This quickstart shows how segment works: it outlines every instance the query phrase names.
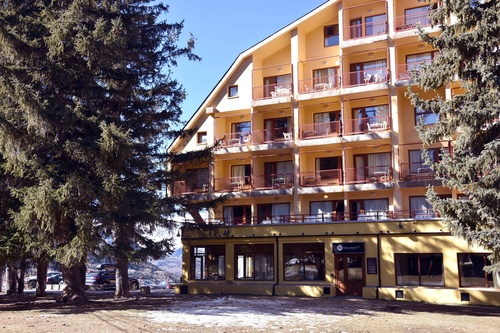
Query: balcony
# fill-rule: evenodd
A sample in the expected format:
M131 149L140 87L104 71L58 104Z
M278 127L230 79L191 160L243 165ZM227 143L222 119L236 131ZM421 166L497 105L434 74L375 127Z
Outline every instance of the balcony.
M173 195L180 195L189 194L204 193L208 192L209 188L208 180L204 180L206 181L192 181L194 182L186 181L176 181L174 182L173 191Z
M330 170L323 170L303 172L300 173L301 186L319 186L338 185L342 184L342 169L332 169Z
M344 31L344 40L348 41L349 40L359 39L374 36L380 35L387 34L387 30L388 22L384 17L383 19L376 19L371 22L359 22L348 27Z
M435 172L429 167L420 162L414 163L402 163L400 169L401 170L400 175L400 181L422 181L435 180Z
M377 166L362 167L354 168L350 168L346 169L346 177L345 184L359 184L374 183L387 182L392 180L392 169L390 165L381 165Z
M272 143L281 142L287 142L293 140L293 129L286 127L278 127L274 128L259 130L253 130L253 143L256 144Z
M254 189L259 190L263 190L288 188L292 188L294 185L294 177L293 173L273 173L275 174L270 174L254 176L253 181L253 185Z
M396 17L394 26L397 33L398 32L416 29L419 25L422 27L426 27L431 25L431 21L429 16L432 11L426 5L421 11L397 17Z
M340 80L340 76L338 74L331 76L322 76L313 78L309 78L301 80L299 80L299 89L298 94L306 94L317 93L335 90L337 90L341 87Z
M263 101L267 101L273 103L279 103L290 102L290 98L293 94L292 71L292 66L289 62L288 64L277 65L268 67L255 69L252 74L253 79L252 90L252 99L254 102Z
M299 127L299 131L300 139L304 140L308 139L312 139L330 137L335 137L341 135L341 121L334 121L332 122L326 122L309 124L301 125Z
M249 132L238 132L234 133L231 133L215 135L215 141L219 141L222 148L235 147L252 143L252 134Z
M345 88L349 87L364 86L374 84L387 83L387 69L384 65L384 67L379 67L366 69L347 73L347 75L343 75L342 80L342 86Z
M261 226L276 225L301 224L332 223L339 223L352 222L356 223L363 222L373 223L391 220L431 220L440 218L439 214L435 211L431 209L414 209L410 210L380 210L366 211L362 210L358 212L337 212L313 214L284 214L268 216L238 216L210 219L206 219L206 224L228 226L263 225ZM185 222L194 224L194 220L185 220Z
M214 178L214 188L215 192L237 192L252 189L251 182L251 176L236 176L232 177Z
M388 116L373 116L375 117L360 118L348 120L344 121L344 135L363 134L372 132L386 131L390 129L390 125Z

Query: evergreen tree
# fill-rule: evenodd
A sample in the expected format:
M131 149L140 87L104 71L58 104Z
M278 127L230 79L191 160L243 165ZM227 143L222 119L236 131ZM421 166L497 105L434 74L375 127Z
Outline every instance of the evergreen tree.
M468 198L439 198L432 188L428 190L428 200L444 219L452 233L467 240L471 244L477 244L491 251L491 266L487 267L487 271L500 272L500 266L500 112L500 51L499 47L500 35L500 1L492 0L445 0L443 6L432 15L433 24L440 26L440 34L427 34L420 30L421 38L441 53L432 63L424 67L421 75L414 76L416 83L424 90L436 89L445 85L458 88L448 100L438 96L431 100L420 99L416 91L410 94L414 104L424 110L430 110L440 116L436 126L418 126L419 133L424 143L428 145L441 140L455 140L452 151L442 151L438 162L434 163L427 158L444 186L454 190ZM443 23L451 16L451 23Z
M185 90L172 76L172 68L180 57L199 60L192 52L194 39L190 39L184 47L176 46L184 24L163 22L169 7L146 0L64 0L58 1L0 1L0 151L6 159L5 172L27 180L28 184L14 191L21 205L14 213L15 224L27 232L40 231L44 250L62 264L64 280L68 287L61 300L84 300L85 261L89 251L115 258L117 280L116 297L129 297L128 262L160 257L172 251L171 239L153 240L150 234L157 228L172 228L171 216L190 204L190 198L165 198L164 185L169 179L182 176L168 173L163 167L168 160L181 158L165 154L165 140L180 134L176 129L180 125L181 104L185 97ZM184 159L209 158L212 150L208 148Z

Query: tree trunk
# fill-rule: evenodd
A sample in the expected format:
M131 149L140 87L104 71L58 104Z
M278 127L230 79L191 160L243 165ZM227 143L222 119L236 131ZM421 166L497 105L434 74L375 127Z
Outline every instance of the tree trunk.
M9 295L16 293L17 285L17 277L15 265L11 264L13 263L8 263L7 266L7 274L6 281L7 279L6 293Z
M0 292L4 291L3 290L2 288L3 286L3 280L5 272L6 265L5 264L2 260L0 263Z
M24 280L26 271L27 264L26 263L26 259L22 259L20 260L19 271L19 276L16 275L18 281L17 284L17 293L19 294L23 294L25 286L24 284Z
M81 267L85 265L82 260L81 264L76 264L69 267L65 265L62 266L62 270L63 280L66 285L61 296L57 300L58 302L71 303L81 303L88 302L88 300L84 293L84 286L82 286L82 279L85 280L85 273L82 278L82 272L86 271Z
M128 271L129 262L127 258L116 258L116 272L115 270L116 277L116 281L115 298L126 298L131 297L130 290Z
M46 295L46 285L47 287L46 281L48 266L48 261L41 259L37 261L37 275L36 292L36 296L39 297L45 297Z

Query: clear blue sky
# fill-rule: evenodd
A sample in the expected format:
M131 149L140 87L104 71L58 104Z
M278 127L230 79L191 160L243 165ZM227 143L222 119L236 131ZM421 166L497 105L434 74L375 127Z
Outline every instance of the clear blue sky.
M164 3L169 5L168 22L179 22L184 19L184 36L179 45L183 45L191 32L196 39L194 53L202 58L201 62L180 61L178 67L173 69L175 78L184 86L188 95L182 106L183 112L182 120L188 120L203 102L240 53L244 51L326 2L326 0L255 0L251 1L231 0L213 0L209 1L199 0L163 0Z

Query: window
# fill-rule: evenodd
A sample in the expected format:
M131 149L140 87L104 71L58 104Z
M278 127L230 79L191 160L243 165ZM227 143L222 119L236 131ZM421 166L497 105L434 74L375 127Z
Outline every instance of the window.
M198 132L197 135L197 143L200 144L206 144L207 142L207 132Z
M382 34L386 33L387 29L386 28L387 22L386 17L386 13L378 15L372 16L370 16L365 18L365 35L368 36Z
M365 83L380 82L386 81L387 70L386 67L386 59L377 60L368 62L351 64L350 67L350 85L357 85Z
M357 155L354 156L355 168L354 173L349 175L350 178L348 180L351 182L365 182L379 180L387 180L390 175L391 159L391 154L388 152L384 153L371 154ZM383 176L386 179L382 179Z
M313 115L314 121L314 136L323 135L327 135L331 133L340 133L340 127L341 115L340 111L330 111L328 112L316 113Z
M269 119L264 120L265 138L264 137L265 142L272 142L276 140L280 141L285 139L284 133L290 133L291 131L290 124L292 120L288 117L281 118Z
M431 253L429 254L395 254L396 276L396 284L402 286L444 286L443 265L443 255L440 253Z
M361 18L358 18L350 20L350 35L351 39L358 38L362 37L362 20Z
M389 203L388 199L369 199L365 200L350 200L350 208L351 220L379 220L387 218L387 212L389 208Z
M422 150L410 150L409 153L410 167L410 171L412 174L419 173L435 173L425 162L424 155L423 157L424 151ZM431 148L426 150L429 157L432 162L438 162L440 158L439 155L439 149Z
M339 87L339 67L329 67L331 68L317 69L313 70L313 82L315 90L320 90Z
M199 169L194 169L186 170L189 175L187 179L188 189L189 192L192 192L196 190L205 190L208 186L209 172L208 168L197 168Z
M320 183L339 183L341 175L341 167L342 163L341 161L341 157L325 157L321 158L317 158L315 161L316 167L316 175Z
M435 217L435 213L433 208L431 204L427 202L425 196L413 196L415 197L410 197L410 203L411 217L419 217L419 214L430 215L429 217Z
M330 46L339 45L339 28L338 24L334 24L334 25L325 26L324 29L324 46L326 47Z
M281 204L259 204L257 207L257 217L259 223L285 223L289 221L290 215L290 203L283 203Z
M352 132L357 133L364 132L376 129L387 127L389 109L389 105L380 105L376 106L372 106L366 107L356 108L352 110L352 116L355 120L353 123L353 128Z
M274 187L278 178L280 181L280 185L288 185L292 184L293 180L293 161L284 161L280 162L269 162L265 163L264 167L265 171L265 187Z
M238 97L238 85L233 85L228 87L228 97L232 98L233 97Z
M435 51L433 52L428 52L416 54L407 55L406 58L407 69L408 71L413 70L419 70L420 66L423 64L427 65L431 63L435 57L439 55L439 52Z
M265 281L274 280L274 244L259 244L251 245L235 244L236 272L235 280L260 280Z
M250 185L251 181L251 166L250 164L247 164L243 165L235 165L231 166L231 183L238 183L241 185L239 186L246 185Z
M225 245L211 245L209 246L195 246L191 247L192 258L191 263L191 276L196 280L221 280L225 279Z
M415 8L405 9L405 25L409 26L414 27L420 22L421 26L426 26L431 24L430 20L428 16L429 14L430 7L427 5L428 6L424 6Z
M431 125L437 123L439 120L439 114L436 114L431 111L422 109L417 107L416 106L414 110L415 112L415 125Z
M251 122L247 121L247 122L232 123L231 126L231 137L229 141L230 146L231 145L238 144L242 144L248 142L251 138Z
M485 266L492 265L488 258L488 254L470 253L466 253L462 254L458 254L458 259L460 279L460 287L494 287L492 273L487 273L483 270Z
M252 224L251 210L251 206L243 205L237 206L225 206L223 210L223 217L225 224L229 225Z
M285 281L325 281L325 258L324 243L293 243L291 244L283 244L284 260L285 261L284 276Z
M271 92L275 92L277 88L283 89L290 89L291 87L292 82L292 78L291 74L287 74L285 75L266 77L264 79L264 97L267 98L272 97L272 96Z

